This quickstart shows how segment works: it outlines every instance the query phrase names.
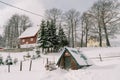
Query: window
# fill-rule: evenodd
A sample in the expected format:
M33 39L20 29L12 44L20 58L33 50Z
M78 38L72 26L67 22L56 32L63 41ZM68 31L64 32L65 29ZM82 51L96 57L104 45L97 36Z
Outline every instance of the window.
M30 38L30 41L33 41L33 38Z
M69 56L71 55L67 52L66 51L65 56Z
M25 43L28 44L28 42Z
M25 39L23 39L22 42L25 42Z

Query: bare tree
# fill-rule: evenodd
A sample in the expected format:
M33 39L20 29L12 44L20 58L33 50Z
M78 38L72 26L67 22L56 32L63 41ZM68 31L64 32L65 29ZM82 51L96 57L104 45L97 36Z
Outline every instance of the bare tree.
M84 38L84 34L85 32L84 27L83 23L84 25L84 21L81 17L81 36L80 47L83 47L84 45L84 41L83 43L84 39L82 38Z
M19 35L20 34L27 29L27 28L32 26L32 24L28 16L24 15L21 15L20 18L20 24L19 22L20 29L19 33L20 31Z
M75 47L76 37L77 34L76 31L80 21L80 12L75 10L76 9L70 9L69 11L65 12L65 15L64 15L66 23L67 23L68 27L69 36L68 34L69 39L67 39L72 41L68 43L72 43L71 46L74 47Z
M53 8L51 9L46 10L45 15L47 20L52 21L56 24L57 28L61 22L62 14L62 10L55 8Z
M88 42L88 40L89 36L93 36L93 34L91 33L93 25L93 21L92 17L87 13L89 12L84 12L81 17L81 27L82 25L81 29L82 27L81 31L82 29L81 40L81 46L83 46L83 37L85 34L85 45L87 48Z
M23 23L20 22L24 22L23 17L22 19L21 16L17 15L19 14L14 14L8 21L6 25L5 24L4 36L6 41L5 41L6 43L6 47L9 48L17 48L19 46L18 39L18 38L21 33L21 30L23 30L22 33L24 30L22 29L27 27L25 26L29 27L31 26L28 26L27 21L24 25L23 27ZM26 18L24 15L25 18L24 19L25 19L29 21L28 19L30 18ZM32 23L30 22L29 22L30 24Z
M102 42L103 37L102 39L102 33L101 35L103 29L104 33L104 34L106 42L106 46L111 46L110 43L109 39L110 35L114 35L119 29L117 25L120 23L119 20L120 20L119 15L119 11L120 5L118 1L116 0L100 0L96 2L95 2L91 10L92 14L93 16L94 14L94 18L98 19L97 20L99 31L100 43L100 47ZM116 28L116 32L115 30Z
M1 34L0 36L0 45L1 49L3 47L5 47L5 40L3 36Z
M92 27L92 31L93 33L97 33L99 36L99 46L102 47L102 31L101 20L100 7L100 6L96 4L92 4L94 5L90 8L92 9L88 11L88 15L92 16L91 17L94 22L93 21L94 27Z

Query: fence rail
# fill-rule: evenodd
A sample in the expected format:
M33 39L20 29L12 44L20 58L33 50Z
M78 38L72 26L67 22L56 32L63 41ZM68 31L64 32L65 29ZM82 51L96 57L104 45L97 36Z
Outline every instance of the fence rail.
M116 58L120 58L120 56L103 56L99 55L99 57L92 57L88 59L100 59L98 60L103 61L103 59L111 59Z
M0 50L0 52L21 52L28 51L32 51L34 49L32 48L18 48L16 49L4 49Z

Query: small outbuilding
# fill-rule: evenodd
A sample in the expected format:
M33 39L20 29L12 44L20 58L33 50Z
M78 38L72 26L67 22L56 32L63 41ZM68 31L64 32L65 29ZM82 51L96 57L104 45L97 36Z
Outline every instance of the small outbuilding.
M91 66L93 63L91 60L86 57L83 53L78 50L74 48L65 47L67 48L63 48L65 49L63 50L61 55L60 58L59 58L57 63L58 67L62 68L63 69L70 69L74 70L79 69L83 67Z

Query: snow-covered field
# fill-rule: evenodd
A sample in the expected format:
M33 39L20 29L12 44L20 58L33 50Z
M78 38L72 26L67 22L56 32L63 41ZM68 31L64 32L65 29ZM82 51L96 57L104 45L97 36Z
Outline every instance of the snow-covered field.
M10 66L11 68L11 70L8 74L8 66L4 65L1 65L0 68L0 80L120 80L120 47L114 47L112 48L81 48L80 50L88 56L94 63L94 65L88 68L85 68L77 70L65 70L57 68L57 69L52 71L48 71L45 69L46 59L47 58L49 58L50 61L54 61L56 62L60 55L60 53L53 53L46 55L42 55L42 57L38 59L33 60L32 63L32 68L30 72L29 70L30 60L28 60L24 61L23 56L23 55L27 54L27 52L17 53L10 53L0 52L1 56L3 56L5 60L5 58L6 58L9 53L13 59L16 58L18 58L19 62L15 65ZM20 61L23 61L23 67L22 71L18 70L20 69ZM103 57L108 57L106 58L102 58L103 61L101 62L99 59L99 55L101 55ZM32 55L36 53L33 52L28 52ZM110 57L113 56L112 58Z

